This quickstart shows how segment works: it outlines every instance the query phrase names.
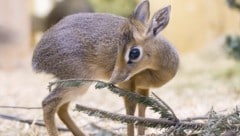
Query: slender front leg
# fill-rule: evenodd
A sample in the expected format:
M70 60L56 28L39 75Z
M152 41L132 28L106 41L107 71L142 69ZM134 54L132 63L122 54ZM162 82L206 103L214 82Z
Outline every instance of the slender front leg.
M138 104L138 116L140 117L144 117L145 119L145 116L146 106L142 104ZM149 90L147 89L137 89L137 92L142 95L145 96L149 96ZM138 126L138 135L145 135L145 127L143 126Z
M135 111L136 107L136 103L131 100L130 100L126 97L124 97L124 101L126 112L127 115L131 115L134 116ZM119 84L119 87L125 89L129 91L135 91L135 86L133 82L129 81ZM127 136L134 136L134 124L128 124L127 127Z
M125 97L124 100L126 110L126 114L129 115L135 116L134 115L136 107L136 103L132 101ZM134 136L134 124L128 124L127 127L127 136Z

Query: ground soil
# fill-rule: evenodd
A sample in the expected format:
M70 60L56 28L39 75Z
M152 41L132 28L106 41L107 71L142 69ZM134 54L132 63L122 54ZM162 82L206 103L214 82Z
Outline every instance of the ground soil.
M167 103L174 111L179 118L184 118L205 115L212 107L217 111L227 110L232 111L233 108L240 103L240 79L239 64L235 61L227 57L219 46L215 46L193 53L181 54L181 64L179 68L179 71L175 78L161 88L153 89L153 91ZM47 88L49 80L50 82L56 80L51 76L44 74L37 74L32 71L31 66L31 50L27 54L22 57L13 59L11 61L5 58L6 61L1 63L0 72L0 106L10 106L41 107L41 102L49 93ZM111 133L107 133L91 125L91 123L114 132L114 133L125 134L126 130L126 125L120 123L88 116L73 110L76 103L113 112L124 113L122 98L119 97L106 90L94 90L92 86L87 93L72 104L70 111L75 121L84 132L94 135L111 135ZM45 127L40 127L33 124L30 125L0 118L0 135L9 136L38 136L47 135ZM42 110L7 109L0 108L0 114L4 114L24 119L42 120ZM148 109L146 116L156 118L159 116ZM147 134L157 133L157 130L153 129L148 129ZM61 132L61 135L66 136L72 135L70 132ZM57 119L58 126L65 127L61 122ZM10 65L7 67L3 66L5 65Z

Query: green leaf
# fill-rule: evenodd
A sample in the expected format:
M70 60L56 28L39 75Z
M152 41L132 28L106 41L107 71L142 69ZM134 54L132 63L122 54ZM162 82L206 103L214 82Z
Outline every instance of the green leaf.
M97 82L96 86L95 84L95 89L102 89L107 87L109 85L103 82Z

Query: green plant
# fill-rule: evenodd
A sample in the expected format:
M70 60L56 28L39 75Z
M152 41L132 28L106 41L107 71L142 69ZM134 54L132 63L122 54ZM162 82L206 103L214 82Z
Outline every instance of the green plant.
M238 0L227 0L227 3L230 8L235 8L239 10L240 10L240 1Z
M240 60L240 35L228 35L226 38L225 42L226 46L225 47L227 48L225 48L228 54L232 57L238 60ZM229 7L233 9L237 9L240 13L240 1L238 0L227 0L227 3Z
M229 55L234 58L238 60L240 60L240 36L238 35L228 35L226 38L226 50Z
M137 3L137 1L135 0L90 0L91 3L93 7L96 12L104 12L111 13L127 17L130 16L130 15L132 12Z

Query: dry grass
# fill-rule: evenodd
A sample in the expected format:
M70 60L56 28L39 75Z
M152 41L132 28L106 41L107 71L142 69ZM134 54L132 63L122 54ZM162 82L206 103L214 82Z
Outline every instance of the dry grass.
M170 82L162 88L152 90L157 94L166 102L168 103L180 118L202 115L207 113L212 106L218 111L233 108L240 103L239 97L240 93L240 75L239 64L228 58L221 51L220 47L212 46L211 48L185 55L182 55L180 69L176 77ZM49 81L53 80L51 77L43 74L35 74L31 69L30 60L31 56L30 54L25 57L20 59L14 63L18 67L8 70L4 69L0 69L0 105L35 107L41 105L41 101L48 93L47 86ZM95 90L91 89L88 93L75 102L81 104L102 109L109 111L116 111L123 107L122 99L106 90ZM11 121L0 119L0 135L9 136L31 136L46 135L46 130L44 128L33 125L29 125ZM101 131L98 131L89 125L91 122L103 127L119 133L125 133L125 126L119 123L98 119L73 111L71 113L75 120L84 131L101 135ZM42 120L42 110L36 110L4 109L0 109L0 113L14 116L26 119ZM157 115L148 110L147 116L152 117L157 117ZM155 129L149 129L147 133L156 133ZM66 132L62 132L62 136L67 136L72 134ZM63 126L61 122L57 120L58 126ZM124 114L124 109L119 112Z

